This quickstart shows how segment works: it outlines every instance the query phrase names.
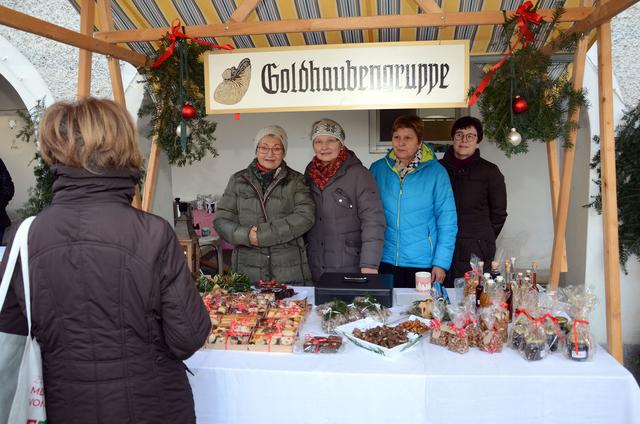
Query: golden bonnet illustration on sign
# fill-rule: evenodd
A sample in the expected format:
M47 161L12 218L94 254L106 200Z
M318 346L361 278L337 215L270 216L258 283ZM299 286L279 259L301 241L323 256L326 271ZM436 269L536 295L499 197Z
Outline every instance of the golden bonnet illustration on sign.
M227 68L222 74L223 81L219 83L215 90L214 95L215 101L222 104L231 105L238 103L244 96L248 89L251 77L251 62L249 58L242 59L237 68L235 67Z

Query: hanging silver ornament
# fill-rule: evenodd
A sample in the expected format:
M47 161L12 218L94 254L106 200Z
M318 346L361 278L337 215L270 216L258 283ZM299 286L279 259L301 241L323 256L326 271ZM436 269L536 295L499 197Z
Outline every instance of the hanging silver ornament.
M178 125L177 129L176 130L176 135L179 137L181 137L181 125ZM191 134L191 130L187 125L186 128L186 135L188 138Z
M507 141L514 146L518 146L521 142L522 138L521 134L517 132L515 128L512 128L507 136Z

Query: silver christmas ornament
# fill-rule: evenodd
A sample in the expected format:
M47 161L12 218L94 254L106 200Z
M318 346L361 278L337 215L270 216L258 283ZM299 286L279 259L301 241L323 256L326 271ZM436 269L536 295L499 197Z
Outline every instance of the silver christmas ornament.
M181 137L181 125L178 125L176 131L176 135L179 137ZM186 135L188 138L191 134L191 130L187 125L186 127Z
M520 144L522 140L522 136L517 132L515 128L512 128L507 136L507 141L514 146L518 146Z

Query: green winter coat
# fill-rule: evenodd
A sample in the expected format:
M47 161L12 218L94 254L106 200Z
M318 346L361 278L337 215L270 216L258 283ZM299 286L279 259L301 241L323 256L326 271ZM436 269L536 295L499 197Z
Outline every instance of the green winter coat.
M311 278L303 236L315 223L315 205L308 186L305 184L303 175L291 169L283 162L280 170L264 193L258 180L251 170L247 168L232 175L223 195L218 203L214 225L217 231L223 239L236 245L232 258L232 267L234 271L246 274L253 282L274 278L279 282L300 285L311 284ZM258 247L252 246L249 241L249 231L254 224L257 228Z

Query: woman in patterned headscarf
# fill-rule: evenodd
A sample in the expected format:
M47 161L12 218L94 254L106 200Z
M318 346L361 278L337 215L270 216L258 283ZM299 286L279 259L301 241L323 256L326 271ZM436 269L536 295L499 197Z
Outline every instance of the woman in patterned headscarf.
M394 274L394 287L414 287L416 271L431 271L433 281L443 282L451 263L457 232L457 219L455 203L448 174L443 166L439 164L432 150L422 142L424 127L421 119L413 114L396 118L392 130L392 150L383 158L373 163L371 169L380 190L387 226L380 272Z
M305 172L316 206L316 223L307 236L309 263L314 281L318 281L324 272L358 273L377 273L384 237L385 222L377 187L372 176L352 151L348 150L344 143L345 135L343 128L335 121L328 119L323 119L312 124L311 139L315 155L307 167Z

